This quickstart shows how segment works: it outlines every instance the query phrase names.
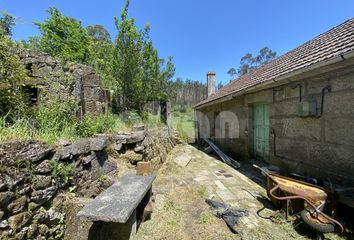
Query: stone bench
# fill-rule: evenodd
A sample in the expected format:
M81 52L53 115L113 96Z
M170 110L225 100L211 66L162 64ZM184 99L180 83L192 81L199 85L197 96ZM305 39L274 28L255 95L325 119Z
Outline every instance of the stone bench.
M135 235L137 227L137 221L142 218L143 212L145 207L150 200L152 184L156 176L154 173L147 176L141 176L133 174L127 174L99 195L83 208L77 215L78 217L93 221L93 225L91 226L88 239L130 239Z

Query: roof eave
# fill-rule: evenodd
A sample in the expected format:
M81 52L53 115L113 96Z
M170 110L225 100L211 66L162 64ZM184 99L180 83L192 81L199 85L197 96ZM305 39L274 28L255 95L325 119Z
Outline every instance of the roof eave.
M209 102L207 102L203 104L197 104L192 108L197 109L203 108L217 103L219 103L224 102L241 95L256 89L291 78L299 75L305 73L315 70L319 68L323 67L340 62L340 61L344 61L348 59L354 58L354 50L351 50L351 51L341 54L323 61L321 61L288 73L274 78L268 81L251 86L238 91L237 90L219 98L217 98Z

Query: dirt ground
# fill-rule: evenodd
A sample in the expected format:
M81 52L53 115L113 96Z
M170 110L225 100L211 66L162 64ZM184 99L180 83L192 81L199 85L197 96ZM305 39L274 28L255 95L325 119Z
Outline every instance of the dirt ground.
M275 210L266 196L266 192L262 185L263 177L249 164L243 163L241 170L236 170L228 166L217 159L202 152L190 145L184 144L175 147L168 156L168 160L159 171L153 186L155 200L153 213L150 220L141 224L138 230L137 239L201 239L205 240L212 239L285 239L351 239L347 236L340 237L336 234L328 234L322 235L311 232L297 216L293 216L286 222L283 213L278 214L275 218L269 218ZM233 234L223 220L219 219L213 215L205 201L208 198L226 203L237 209L244 209L249 211L249 215L241 218L236 228L239 234Z

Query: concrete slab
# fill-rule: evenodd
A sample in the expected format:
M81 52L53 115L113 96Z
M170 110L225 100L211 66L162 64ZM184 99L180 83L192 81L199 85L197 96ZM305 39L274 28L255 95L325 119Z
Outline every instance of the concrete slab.
M236 196L230 191L226 189L227 190L222 190L218 189L216 192L216 193L222 200L222 201L226 202L231 200L235 200L236 198Z
M213 182L215 183L215 184L219 190L227 190L227 189L223 184L221 181L217 180Z
M138 176L134 174L127 174L120 179L120 181L115 183L99 195L81 210L78 214L78 216L94 221L112 222L119 223L125 223L129 218L151 187L152 183L156 176L155 174L147 176Z
M191 160L191 156L190 158L189 154L185 153L181 155L180 155L174 159L174 162L178 164L178 165L182 167L186 167Z
M198 177L210 175L210 172L207 170L203 170L195 172L195 175Z
M212 180L207 176L202 176L192 179L196 181L198 182L209 181Z

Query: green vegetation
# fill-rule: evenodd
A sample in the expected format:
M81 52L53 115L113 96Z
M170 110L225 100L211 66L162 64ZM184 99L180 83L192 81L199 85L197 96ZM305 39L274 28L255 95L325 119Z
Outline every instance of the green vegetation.
M42 23L37 22L35 23L39 28L41 32L42 36L39 45L39 49L43 51L48 53L53 56L58 57L66 61L69 61L85 63L87 60L89 54L90 38L85 29L81 26L81 22L75 19L62 15L58 9L53 7L48 10L49 18Z
M193 109L182 106L183 107L174 107L172 115L173 115L172 120L172 127L176 130L182 141L187 142L193 142L194 140L195 129L194 128L194 113Z
M75 169L74 170L74 165L72 164L60 162L53 160L51 161L52 169L52 176L58 180L66 184L70 181L72 180Z
M25 101L24 94L21 87L25 81L29 81L25 70L23 65L20 61L18 57L12 53L13 44L10 39L8 35L3 34L4 30L0 33L0 116L6 116L11 117L19 115L25 113Z
M53 7L48 9L48 18L43 21L35 23L41 32L41 36L36 36L17 42L11 40L12 28L15 24L15 18L5 13L1 13L0 22L0 141L19 139L39 139L53 144L59 139L72 139L89 136L100 133L114 132L129 128L133 125L142 123L148 126L162 126L161 120L147 112L146 105L151 101L161 101L170 100L174 106L182 106L175 108L173 116L173 126L186 142L194 138L193 113L189 106L193 105L205 97L206 86L197 81L179 79L172 81L175 71L171 56L166 59L160 58L150 36L151 27L148 23L140 30L136 25L134 19L128 16L129 5L130 1L126 0L125 6L122 10L119 18L115 18L115 24L118 32L113 41L108 31L100 24L84 27L80 21L71 17L63 15L57 8ZM29 104L24 87L33 87L40 88L28 75L24 65L13 51L22 47L45 52L52 56L65 61L80 63L93 67L101 78L104 89L110 92L111 108L109 113L98 116L86 115L82 120L77 118L78 107L74 100L69 97L62 99L52 99L33 105ZM67 86L74 84L71 79L64 79L68 77L64 73L61 77ZM59 83L50 83L54 87Z
M137 123L142 123L155 126L161 124L160 120L148 113L145 108L147 102L167 99L167 83L173 77L175 69L170 56L167 61L159 57L150 37L150 27L148 23L142 30L137 27L133 18L128 17L129 0L127 0L119 18L114 18L118 33L113 43L107 29L100 25L83 27L80 21L62 14L57 8L53 7L48 10L48 18L42 22L35 22L41 33L40 37L34 37L16 43L11 40L11 31L15 23L14 18L6 13L1 13L0 22L0 140L23 139L35 138L53 143L62 138L67 139L90 136L99 133L113 132L126 129ZM20 47L30 48L36 51L43 51L61 60L86 64L93 67L102 79L103 87L111 93L111 112L98 116L86 115L82 120L78 120L77 115L78 107L74 100L69 97L62 99L52 99L34 106L29 104L25 92L24 86L40 87L31 82L24 65L14 51ZM65 80L67 85L73 84Z

